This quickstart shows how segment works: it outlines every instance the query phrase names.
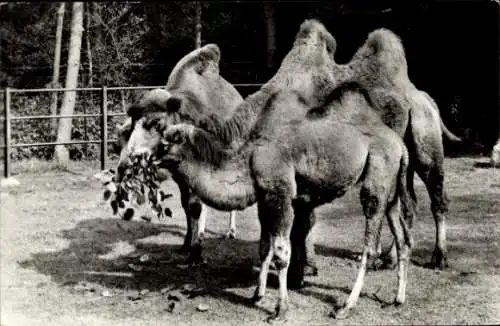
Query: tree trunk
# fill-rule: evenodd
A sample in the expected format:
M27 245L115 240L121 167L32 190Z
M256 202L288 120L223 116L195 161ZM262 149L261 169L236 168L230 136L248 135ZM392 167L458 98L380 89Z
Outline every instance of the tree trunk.
M55 47L54 60L52 82L51 88L60 88L59 82L60 68L61 46L62 36L64 17L65 9L65 4L66 3L62 2L57 12L57 23L56 34ZM56 92L52 92L50 115L57 115L58 93ZM56 118L51 120L51 129L55 132L57 129L57 124L58 122Z
M80 54L82 42L83 22L83 2L74 2L72 5L72 9L71 32L70 40L65 88L76 88L77 86L80 61ZM72 128L72 118L60 118L57 137L57 142L66 142L70 141ZM61 115L73 115L76 99L76 91L68 91L64 93L61 109ZM55 158L58 165L62 167L67 167L69 160L69 153L65 145L57 145L55 148Z
M274 66L275 53L276 49L276 28L275 13L275 9L272 3L268 2L264 2L263 4L265 23L266 23L267 39L267 67L270 71Z
M90 3L87 3L86 14L86 29L85 33L86 43L86 47L88 62L88 85L89 87L93 87L93 68L92 55L90 39L90 34L89 36L90 29L91 11L90 7Z
M86 48L88 64L88 77L87 79L88 87L93 88L93 67L91 46L90 39L90 21L92 16L91 13L91 4L89 1L85 6L85 32ZM88 141L87 126L87 119L85 116L84 121L84 139ZM93 105L93 92L89 92L90 104L89 106L92 107ZM85 151L85 155L88 156L88 144L84 144ZM83 105L83 113L87 115L87 105Z
M201 42L202 18L202 6L201 1L197 1L195 5L196 5L196 16L195 23L196 21L195 32L195 45L197 49L201 47Z

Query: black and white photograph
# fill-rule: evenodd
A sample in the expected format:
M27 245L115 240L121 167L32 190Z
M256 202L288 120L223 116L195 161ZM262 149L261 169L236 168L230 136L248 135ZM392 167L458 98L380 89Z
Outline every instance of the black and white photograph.
M216 0L212 1L58 1L0 2L0 326L224 325L499 325L500 313L500 0L379 0Z

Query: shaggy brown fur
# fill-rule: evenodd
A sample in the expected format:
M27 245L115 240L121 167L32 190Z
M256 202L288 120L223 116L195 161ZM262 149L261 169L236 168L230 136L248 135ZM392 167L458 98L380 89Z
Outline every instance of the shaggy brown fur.
M162 116L165 123L174 123L179 122L196 123L208 114L213 114L219 117L229 117L243 99L234 87L219 75L220 50L216 44L209 44L188 54L179 61L171 72L165 89L157 89L145 92L128 110L129 118L118 131L120 142L118 148L120 152L120 161L117 168L116 181L120 181L126 168L130 165L128 147L132 146L136 148L147 146L152 142L159 142L159 134L154 134L143 133L144 137L140 140L147 142L142 144L130 144L129 140L132 130L154 130L153 126L158 120L158 115ZM171 175L180 188L182 206L186 214L188 229L182 249L187 250L191 245L196 247L200 241L198 237L198 220L202 211L202 204L200 200L191 190L183 179L175 173ZM175 111L165 114L167 101L172 97L180 99ZM230 229L226 235L234 238L236 230L234 228L234 214L232 211L230 219Z
M309 223L314 208L343 195L350 187L358 182L362 184L360 196L366 218L365 246L359 275L344 308L337 312L337 318L346 317L357 301L362 287L368 257L374 255L379 241L382 218L386 214L397 245L399 261L397 303L403 303L405 299L406 270L408 265L411 237L399 210L400 200L409 219L413 212L406 184L406 170L408 163L408 155L402 140L373 113L365 96L346 86L342 91L330 96L332 111L347 107L346 112L354 111L353 106L361 106L366 118L356 125L343 115L331 115L328 119L304 118L305 114L310 108L299 92L285 91L271 97L265 108L266 118L275 122L259 129L261 133L230 153L218 139L192 125L181 124L168 126L164 135L167 145L162 160L181 175L204 201L215 207L223 209L242 209L257 202L261 227L261 249L262 265L254 300L258 301L264 296L270 262L274 261L278 270L279 282L279 300L273 318L284 318L288 308L287 281L289 267L293 276L302 278L306 258L305 237L308 233ZM283 112L297 112L285 120L281 120ZM196 159L201 154L210 157L210 161ZM220 154L214 155L214 150L219 150ZM302 119L297 118L301 113Z
M354 82L358 83L367 90L374 108L385 123L403 138L410 151L410 168L408 174L408 186L414 200L416 200L413 184L415 170L425 184L431 199L431 206L436 225L436 245L431 264L442 269L447 265L446 252L446 235L445 214L448 210L448 200L444 188L444 170L443 166L444 154L442 139L443 134L452 141L461 140L451 133L444 125L439 114L439 110L434 100L426 93L417 89L410 80L408 76L408 69L403 45L399 37L390 31L382 28L371 32L363 45L358 50L348 64L344 65L335 64L333 72L337 83ZM392 251L392 263L396 262L394 247Z

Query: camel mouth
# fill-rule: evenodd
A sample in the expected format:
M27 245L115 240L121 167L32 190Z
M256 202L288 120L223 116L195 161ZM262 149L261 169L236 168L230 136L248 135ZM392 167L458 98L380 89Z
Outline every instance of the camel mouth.
M182 160L177 157L175 157L167 154L167 155L162 156L157 162L158 167L166 169L175 169L180 165L181 161Z

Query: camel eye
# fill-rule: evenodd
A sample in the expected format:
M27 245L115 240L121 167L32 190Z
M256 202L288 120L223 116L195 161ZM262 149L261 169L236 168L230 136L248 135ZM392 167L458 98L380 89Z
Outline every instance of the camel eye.
M143 127L147 130L149 130L154 127L158 125L160 121L160 119L158 118L154 118L149 120L148 120L144 122Z
M167 141L176 144L180 144L182 141L182 136L180 132L179 131L175 131L175 132L171 134L166 137Z

